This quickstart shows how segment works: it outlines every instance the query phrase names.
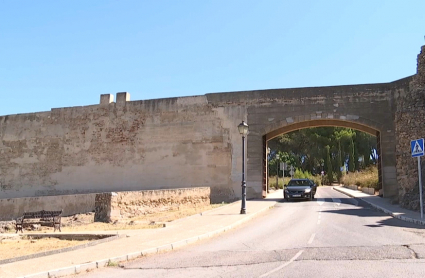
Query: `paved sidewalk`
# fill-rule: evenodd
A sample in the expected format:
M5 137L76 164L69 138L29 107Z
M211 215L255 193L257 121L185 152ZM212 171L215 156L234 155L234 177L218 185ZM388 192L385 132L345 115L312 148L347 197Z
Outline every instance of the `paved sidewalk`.
M107 266L109 262L122 262L146 255L172 250L216 235L229 230L272 208L282 197L282 189L268 195L267 199L257 200L248 200L246 205L247 213L243 215L240 214L241 202L239 201L199 214L168 223L165 228L136 230L126 230L114 231L115 234L122 234L122 238L82 249L0 265L0 277L4 278L21 277L57 277L79 273L83 273L91 269L99 268Z
M340 186L333 186L334 189L351 197L358 198L364 201L373 207L396 218L401 220L418 224L425 225L425 219L421 219L420 213L402 208L398 205L391 204L390 200L385 198L380 197L367 194L360 191L350 189Z

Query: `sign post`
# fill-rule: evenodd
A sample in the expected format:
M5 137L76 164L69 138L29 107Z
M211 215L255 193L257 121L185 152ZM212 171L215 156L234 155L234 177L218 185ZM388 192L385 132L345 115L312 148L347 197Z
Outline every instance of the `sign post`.
M420 157L424 155L424 140L422 137L421 139L413 140L411 142L411 149L412 157L417 157L418 165L419 188L420 205L420 209L421 219L423 219L423 209L422 190L422 183L421 170L421 166Z

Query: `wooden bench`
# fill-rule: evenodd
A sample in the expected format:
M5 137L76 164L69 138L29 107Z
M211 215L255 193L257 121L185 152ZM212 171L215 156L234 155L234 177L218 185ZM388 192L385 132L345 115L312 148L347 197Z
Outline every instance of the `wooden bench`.
M16 233L19 231L23 232L24 225L37 224L48 224L53 226L54 228L54 232L55 232L57 228L61 233L61 216L63 211L49 211L41 210L43 211L29 212L24 212L23 216L16 219ZM26 221L25 223L25 220L31 220L34 219L38 219L35 221Z

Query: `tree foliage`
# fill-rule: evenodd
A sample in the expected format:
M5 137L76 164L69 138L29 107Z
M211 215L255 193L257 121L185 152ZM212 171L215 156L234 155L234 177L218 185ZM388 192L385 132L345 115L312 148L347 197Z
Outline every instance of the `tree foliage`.
M319 174L323 170L330 180L332 176L330 170L335 173L338 180L341 178L340 173L341 167L346 168L354 172L365 168L372 164L375 164L378 158L376 152L376 137L363 132L347 128L335 127L318 127L314 128L308 128L281 135L268 143L272 150L269 156L270 175L275 175L277 166L280 161L288 163L301 171L307 171L315 175ZM280 157L278 162L275 158L277 153ZM283 176L281 171L280 176Z

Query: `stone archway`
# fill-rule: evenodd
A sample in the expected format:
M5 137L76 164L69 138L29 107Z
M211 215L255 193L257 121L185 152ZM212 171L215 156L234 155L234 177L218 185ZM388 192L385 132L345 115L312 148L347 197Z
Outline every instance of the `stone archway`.
M306 103L308 99L303 100L300 96L294 99L295 103L287 104L287 98L273 103L252 106L247 108L247 122L250 126L250 132L248 136L247 157L247 167L248 171L247 178L248 197L258 198L266 194L266 151L267 141L283 133L310 127L329 126L337 126L351 128L376 136L379 156L378 171L384 197L389 198L396 198L398 194L398 185L396 175L396 159L395 152L396 138L393 118L394 107L390 100L391 95L389 92L386 97L377 101L371 98L366 98L352 102L347 101L344 107L331 99L323 101ZM343 97L350 99L349 94Z
M384 189L384 186L381 163L381 154L380 141L381 133L380 131L363 124L358 123L344 120L336 119L315 119L317 120L304 121L282 126L268 133L263 136L263 152L265 156L263 166L263 197L265 197L268 189L268 182L267 175L268 177L267 156L266 151L268 146L268 142L273 139L282 134L291 132L306 128L321 127L343 127L350 128L364 132L374 136L377 138L377 142L378 164L377 162L378 173L379 187Z

